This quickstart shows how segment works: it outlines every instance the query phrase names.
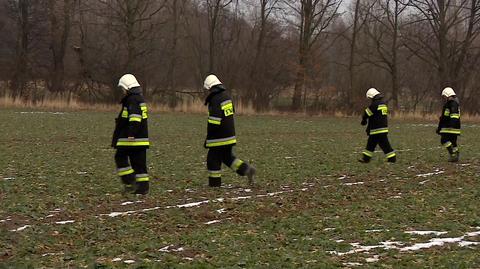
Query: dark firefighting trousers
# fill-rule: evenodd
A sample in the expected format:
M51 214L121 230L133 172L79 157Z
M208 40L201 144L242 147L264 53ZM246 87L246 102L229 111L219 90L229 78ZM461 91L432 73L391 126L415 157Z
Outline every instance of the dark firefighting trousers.
M229 145L223 146L209 148L207 156L207 167L209 175L209 187L221 187L221 169L222 163L229 167L238 174L244 177L249 167L248 163L236 158L233 152L233 145Z
M146 149L130 149L118 148L115 154L115 160L117 168L117 174L121 179L123 184L130 185L137 183L144 184L149 182L149 178L147 170L146 155Z
M387 133L384 133L380 134L370 135L367 142L366 150L363 151L363 161L368 162L370 161L373 156L373 154L377 145L379 145L385 154L388 161L389 162L396 162L396 154L392 147L391 147L390 143L388 139Z
M442 133L441 136L441 143L448 151L451 155L459 152L458 146L457 145L457 141L458 135L456 134Z

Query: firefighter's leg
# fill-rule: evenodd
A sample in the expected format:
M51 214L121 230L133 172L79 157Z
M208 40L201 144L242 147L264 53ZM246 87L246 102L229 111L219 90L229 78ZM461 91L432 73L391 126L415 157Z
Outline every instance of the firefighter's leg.
M136 186L135 194L139 194L146 195L149 191L149 177L147 169L146 149L136 149L131 151L130 157L130 161L135 172L135 176Z
M224 164L228 166L238 174L241 176L247 176L247 177L249 184L252 184L254 180L254 177L256 173L256 169L252 166L250 165L246 162L236 157L233 152L233 146L226 146L225 148L224 146L223 156L222 160Z
M115 160L117 169L117 173L125 187L125 192L130 192L134 190L135 179L135 175L134 170L130 164L129 161L129 157L128 150L126 149L117 149L116 153L115 154Z
M447 150L450 155L453 154L453 144L451 140L451 135L447 134L441 134L441 143Z
M457 143L458 135L454 134L449 134L449 139L452 144L450 156L449 161L452 162L458 162L460 153L459 150Z
M221 176L222 154L222 150L218 147L214 147L209 149L207 156L207 168L209 175L209 186L212 187L220 187L221 185Z
M459 148L457 144L458 136L459 135L452 134L452 151L458 155L459 153Z
M370 135L368 138L366 149L362 152L362 158L360 161L368 164L373 156L373 154L378 143L378 139L377 136L379 135Z
M383 151L386 157L388 162L395 163L396 161L396 153L391 146L391 145L388 139L388 135L386 134L380 134L379 137L379 145Z

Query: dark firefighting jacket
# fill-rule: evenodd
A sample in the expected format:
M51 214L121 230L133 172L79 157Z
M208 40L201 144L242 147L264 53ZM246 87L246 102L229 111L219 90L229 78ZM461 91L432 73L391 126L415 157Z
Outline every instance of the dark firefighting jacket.
M455 98L447 101L443 107L442 114L440 118L439 124L438 126L437 133L444 134L452 134L461 135L460 109L458 99Z
M148 122L147 124L148 114L147 108L140 86L129 90L126 96L121 100L122 108L116 120L116 124L112 140L112 147L119 148L148 148L150 144L148 136ZM133 136L133 140L127 139Z
M366 122L368 119L368 123L366 131L368 135L375 135L384 133L388 133L388 118L387 120L388 112L388 108L384 101L383 101L381 97L374 97L370 106L365 109L362 119L362 122Z
M208 113L207 136L204 146L208 148L229 145L235 145L236 141L234 121L234 107L230 96L226 92L222 85L218 85L211 88L208 96L205 101L205 103L208 107Z

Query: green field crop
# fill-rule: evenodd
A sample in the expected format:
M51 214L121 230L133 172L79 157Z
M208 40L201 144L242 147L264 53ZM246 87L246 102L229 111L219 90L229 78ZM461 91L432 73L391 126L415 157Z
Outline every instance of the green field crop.
M302 268L480 268L480 250L480 142L478 138L480 126L466 123L460 140L461 160L458 164L447 163L447 152L442 148L433 123L402 121L391 121L389 138L398 153L398 163L392 165L385 162L383 153L376 152L373 161L367 165L357 162L367 138L358 118L332 118L288 116L240 116L236 117L238 144L235 149L238 156L252 163L258 170L257 183L250 188L245 179L224 168L223 187L218 189L207 188L206 151L203 147L207 117L200 115L174 114L152 114L149 120L150 136L154 144L147 154L152 183L151 193L146 197L122 196L120 183L114 174L113 149L109 148L115 113L76 112L56 113L23 113L17 110L1 110L2 133L0 140L0 268Z

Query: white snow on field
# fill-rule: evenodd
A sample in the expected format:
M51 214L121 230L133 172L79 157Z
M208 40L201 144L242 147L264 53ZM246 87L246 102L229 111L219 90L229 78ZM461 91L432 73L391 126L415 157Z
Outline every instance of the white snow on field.
M372 229L364 231L367 233L374 233L386 231L390 231L389 230L379 229Z
M353 182L349 183L342 183L342 185L347 186L359 185L363 185L365 183L363 182Z
M15 232L21 231L26 229L27 228L32 226L30 225L26 225L19 227L20 228L10 230L10 231Z
M113 261L111 262L118 262L123 260L120 258L115 258L111 260Z
M438 236L440 235L447 234L447 232L431 231L405 231L405 233L415 235L434 235Z
M370 258L366 258L365 260L367 263L371 263L379 261L379 255L374 255L374 256Z
M437 168L434 172L421 174L415 175L418 177L428 177L441 174L445 173L445 171L438 169Z
M347 263L343 263L343 265L348 266L362 266L362 263L354 262L345 262Z
M222 208L215 211L220 214L227 212L226 211L226 209L224 208Z
M182 247L176 248L172 248L175 246L171 245L168 245L158 250L160 252L167 252L165 253L174 252L180 252L186 250Z
M227 218L226 219L218 220L214 220L203 223L206 225L209 225L222 222L226 220L230 220L232 218Z
M343 256L357 253L368 252L374 249L396 249L398 245L402 245L404 243L400 242L384 241L386 242L380 242L380 244L378 245L364 246L360 245L360 243L350 243L353 249L349 251L346 252L328 251L328 253L333 254L339 256Z
M125 260L124 263L127 264L132 264L136 262L133 260Z
M430 181L430 179L425 180L418 183L421 185L425 185L424 184Z
M206 222L203 224L209 225L217 223L219 223L223 220L213 220L211 221Z
M143 203L143 201L127 201L120 204L123 206L139 203Z
M70 224L75 222L75 220L68 220L64 221L58 221L54 223L58 224L62 224L60 225L66 224Z
M2 223L6 222L11 221L11 217L8 217L5 219L0 220L0 223Z
M14 177L4 177L3 180L13 180L16 178Z
M382 249L386 250L393 249L397 250L401 252L416 251L424 249L427 249L438 246L439 247L443 246L447 244L456 244L461 247L475 246L480 245L480 242L466 240L466 238L480 236L480 229L479 231L469 232L464 234L463 236L450 238L431 238L428 242L416 243L409 246L404 246L407 244L405 242L401 242L391 241L381 242L377 245L364 246L358 243L349 243L353 248L349 251L343 252L333 251L329 251L328 253L339 256L343 256L357 253L368 252L375 249ZM411 234L422 235L433 235L437 236L446 234L448 232L426 231L406 231L405 233Z

